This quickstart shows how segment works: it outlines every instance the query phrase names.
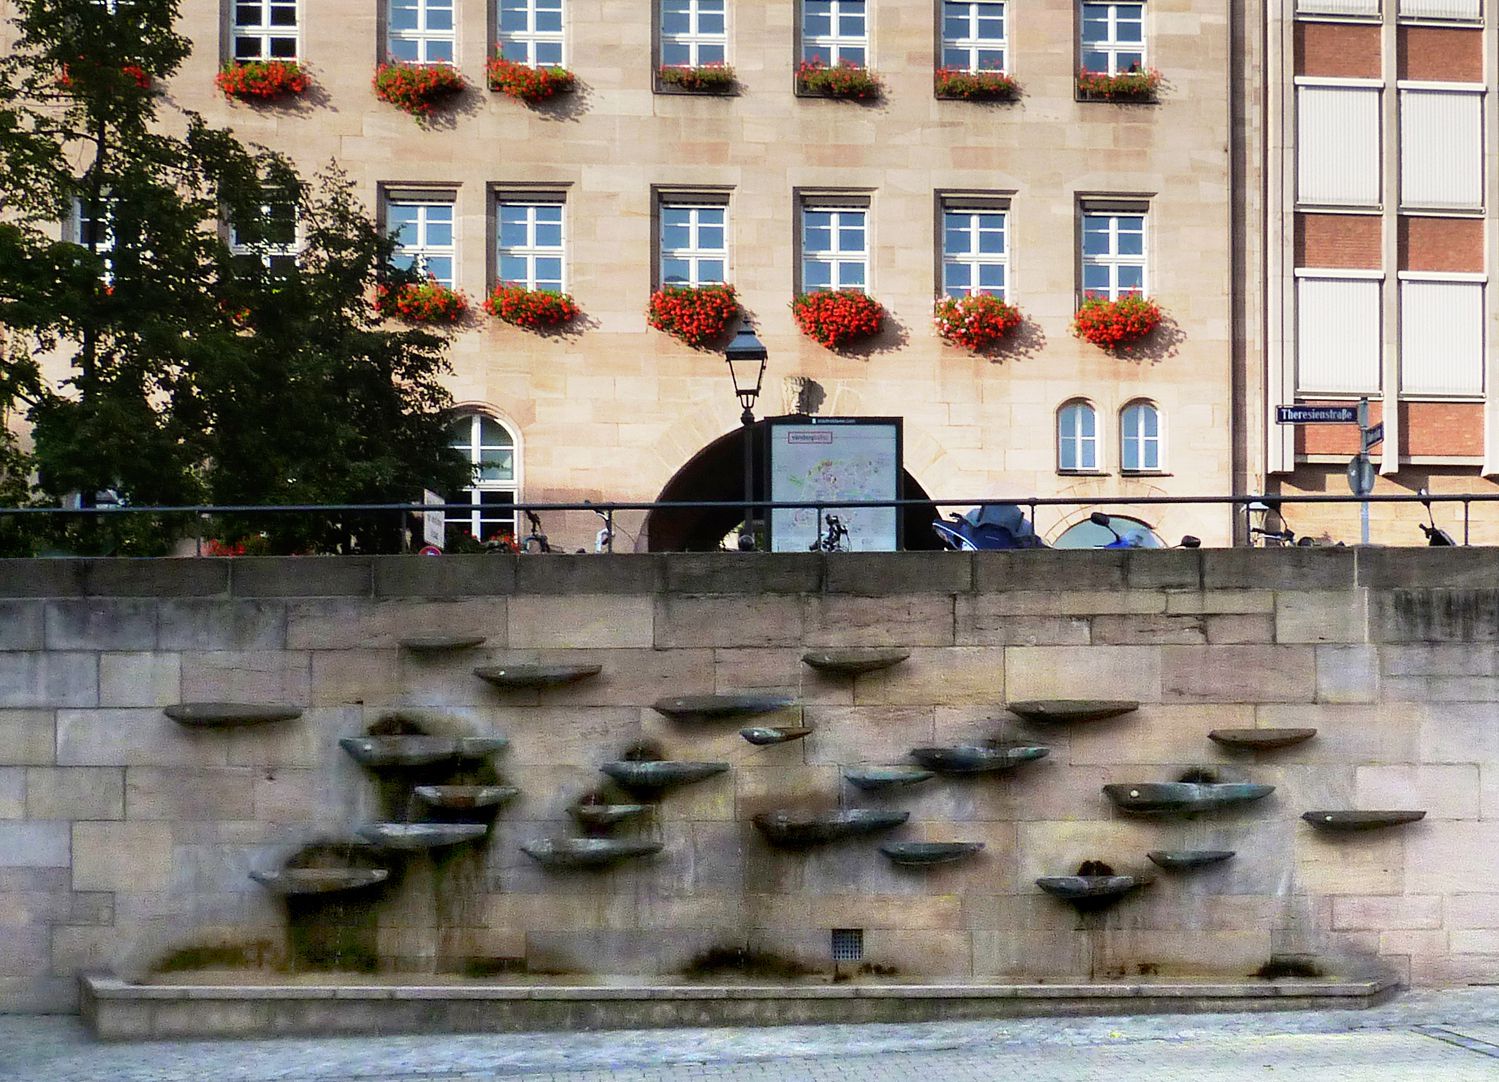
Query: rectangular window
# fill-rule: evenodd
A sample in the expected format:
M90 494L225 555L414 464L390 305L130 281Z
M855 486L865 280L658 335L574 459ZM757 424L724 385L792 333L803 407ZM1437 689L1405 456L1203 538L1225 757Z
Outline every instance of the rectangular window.
M233 59L237 61L298 60L299 53L297 0L233 0L231 35Z
M1125 295L1143 294L1147 291L1146 215L1142 212L1085 210L1082 222L1082 287L1084 295L1116 300Z
M1315 276L1298 274L1296 282L1296 380L1298 393L1377 393L1380 388L1381 344L1381 283L1378 277L1338 277L1320 272Z
M1484 283L1475 281L1401 280L1400 285L1400 390L1404 394L1477 396L1483 394L1484 320Z
M1081 45L1080 66L1083 70L1114 75L1145 68L1144 3L1089 3L1081 4Z
M498 237L497 265L499 282L531 288L564 292L564 204L556 198L509 196L500 197L497 207Z
M386 198L386 226L397 234L397 249L392 262L400 269L414 269L431 277L444 286L452 287L455 283L456 248L454 203L450 193L392 192Z
M1006 4L1002 2L975 2L971 0L944 0L942 12L942 67L972 72L1006 70L1007 29L1006 24Z
M727 63L726 0L661 0L660 46L662 66L697 67Z
M1398 0L1398 14L1403 18L1444 19L1477 22L1481 20L1481 7L1480 0ZM1362 0L1365 4L1370 0Z
M113 261L110 255L113 251L115 240L112 227L109 197L102 198L95 213L91 214L84 199L74 197L71 220L68 224L71 241L103 257L104 267L103 279L107 284L113 281Z
M563 0L499 0L497 21L501 53L506 59L533 67L551 67L564 65Z
M989 294L1005 299L1008 285L1008 242L1007 213L1003 207L970 207L947 205L943 211L942 252L942 292L949 297L961 297L971 294Z
M869 37L866 0L802 0L801 60L806 61L820 61L830 67L846 63L862 67L867 66Z
M1082 403L1074 403L1063 407L1058 416L1058 469L1063 472L1094 471L1098 469L1097 454L1097 429L1096 414L1092 407Z
M1375 87L1297 86L1296 91L1296 151L1297 199L1300 204L1347 206L1379 206L1381 196L1380 90Z
M660 281L663 286L698 286L724 283L727 279L727 207L722 204L709 204L672 200L662 202L660 209Z
M434 63L453 64L455 60L455 0L389 0L389 15L387 47L390 59L410 63Z
M1400 90L1400 178L1402 207L1480 210L1483 206L1483 97L1481 93L1420 90Z
M868 262L867 207L850 206L817 202L805 204L802 209L802 263L801 288L804 292L848 290L866 291Z
M300 239L295 206L289 202L263 204L260 209L261 218L255 230L242 230L240 224L231 221L229 243L231 253L237 262L250 261L262 264L274 273L287 273L294 269L300 248Z

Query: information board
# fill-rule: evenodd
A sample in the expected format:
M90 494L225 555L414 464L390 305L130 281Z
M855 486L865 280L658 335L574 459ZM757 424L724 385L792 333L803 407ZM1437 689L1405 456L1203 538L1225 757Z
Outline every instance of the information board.
M897 418L818 418L796 417L767 420L769 455L770 500L777 502L827 501L822 513L837 515L849 532L842 545L846 551L895 551L901 544L901 516L896 508L842 508L837 501L900 499L903 473L901 420ZM774 510L770 517L770 549L779 552L807 551L816 545L821 526L815 507L802 510Z

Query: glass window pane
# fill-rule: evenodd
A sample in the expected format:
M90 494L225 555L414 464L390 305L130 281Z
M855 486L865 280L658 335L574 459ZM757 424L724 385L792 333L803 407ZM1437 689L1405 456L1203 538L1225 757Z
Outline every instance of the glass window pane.
M819 261L809 261L804 264L803 277L803 286L806 291L831 288L831 268L829 264Z
M825 226L809 226L805 231L804 245L805 249L812 252L824 252L829 250L831 245L831 230Z
M1108 72L1110 68L1110 59L1107 53L1088 50L1084 50L1081 55L1081 68L1086 71L1093 72Z
M1119 266L1118 271L1118 287L1121 292L1141 292L1143 288L1143 268L1136 266Z
M1158 415L1156 410L1148 406L1140 407L1143 412L1144 432L1147 437L1154 438L1158 436Z
M291 59L297 56L296 39L276 37L270 40L270 54L273 58L282 59Z
M855 46L842 45L839 49L839 62L862 66L866 64L866 50L861 46Z
M700 13L698 23L698 33L703 34L721 34L725 32L726 23L724 14L721 10L717 12L704 11Z
M971 284L972 268L970 264L962 263L949 263L944 265L945 290L956 295L966 295Z
M525 283L528 276L528 268L527 261L524 257L508 255L502 255L500 259L499 277L503 282Z
M418 43L411 40L393 39L388 44L388 49L391 59L399 61L414 62L418 59Z
M562 243L562 228L560 222L538 222L536 228L536 246L541 247L559 248Z
M690 232L686 224L666 224L663 229L663 245L669 249L680 249L687 248L689 244Z
M397 3L392 6L390 13L390 27L395 30L415 30L418 25L418 13L415 7Z
M513 447L513 440L506 428L493 419L480 415L479 420L479 437L481 446L488 447Z
M666 66L691 66L692 62L690 45L667 41L663 41L661 47L662 64Z
M1110 234L1107 219L1097 218L1091 216L1084 219L1083 250L1085 255L1107 255L1110 251Z
M984 264L979 267L979 284L981 292L993 293L997 295L1003 295L1005 288L1005 266L1001 264Z
M427 29L431 31L447 31L453 29L453 14L451 9L429 9L427 16Z
M698 247L702 250L716 251L724 248L724 230L721 226L713 225L700 226L698 237Z
M541 67L562 66L562 42L548 42L535 42L535 64Z
M297 23L295 6L278 6L273 8L272 7L270 25L280 27L295 27Z
M555 257L540 257L535 260L538 288L560 289L562 278L562 259Z
M1004 33L1003 18L983 18L978 19L978 35L981 39L998 41L1003 38Z
M427 274L441 282L450 283L453 279L453 262L450 256L427 256L423 261L423 268Z
M972 251L972 234L969 228L969 219L967 215L948 214L946 221L946 227L944 235L944 246L946 251L953 254L966 254Z
M425 61L433 63L451 63L454 56L454 43L450 40L428 40L426 44L426 54Z
M541 9L536 12L534 30L541 33L559 33L563 30L562 21L562 12L558 9Z
M964 48L952 47L946 47L943 51L942 66L952 68L965 69L969 66L970 58L968 50Z
M678 258L662 258L662 279L665 284L686 284L690 282L690 266L687 260Z
M701 284L717 284L725 281L725 263L721 260L701 260L698 265L699 269L699 279Z
M839 263L839 280L841 287L846 288L850 287L861 288L865 285L865 268L863 262L849 262L845 261Z
M1005 54L1003 50L979 49L976 54L977 60L977 69L982 70L1002 70L1005 66Z
M1143 53L1136 51L1121 51L1116 54L1116 71L1125 72L1132 70L1137 70L1143 66Z
M944 16L944 37L951 39L961 39L967 37L969 23L966 12L961 9L965 5L947 4Z
M864 250L864 231L861 225L844 225L839 228L838 233L839 250L843 252L859 252Z
M499 27L502 33L510 33L523 32L528 29L528 18L524 7L507 3L501 7Z
M502 221L500 232L500 244L504 247L511 248L524 246L527 241L527 230L524 222L508 222Z
M1085 264L1083 268L1083 288L1085 293L1098 293L1107 294L1110 289L1110 277L1108 267L1094 264L1090 265Z
M453 229L452 224L433 222L428 224L427 237L427 244L436 247L450 247L453 243Z
M698 65L713 65L726 63L726 47L718 44L703 44L698 46Z
M811 0L807 0L804 8L803 31L805 35L823 37L831 35L832 20L827 4L820 4Z
M832 56L832 51L828 47L808 44L804 49L804 59L808 61L820 61L825 64L831 64Z

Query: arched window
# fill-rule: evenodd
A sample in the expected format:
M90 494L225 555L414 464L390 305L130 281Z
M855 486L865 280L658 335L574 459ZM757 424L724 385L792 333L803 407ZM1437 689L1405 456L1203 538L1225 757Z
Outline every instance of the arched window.
M514 506L517 496L517 476L516 443L513 435L503 423L487 415L476 413L461 417L450 429L450 445L466 458L472 467L472 483L453 503L469 503L465 510L450 509L446 520L448 543L465 533L478 540L487 540L498 534L507 533L514 537L516 529Z
M1125 472L1154 472L1162 469L1161 460L1160 422L1157 408L1149 402L1139 401L1128 404L1121 413L1120 426L1121 452L1121 469Z
M1074 401L1064 405L1058 412L1058 470L1062 472L1094 471L1098 469L1096 412L1090 404L1080 401Z

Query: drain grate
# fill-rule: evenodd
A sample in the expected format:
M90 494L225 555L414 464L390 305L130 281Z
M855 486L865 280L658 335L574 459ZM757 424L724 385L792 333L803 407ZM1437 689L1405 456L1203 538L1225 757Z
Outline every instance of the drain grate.
M831 934L831 948L832 958L834 962L851 961L860 961L863 957L863 929L832 929Z

